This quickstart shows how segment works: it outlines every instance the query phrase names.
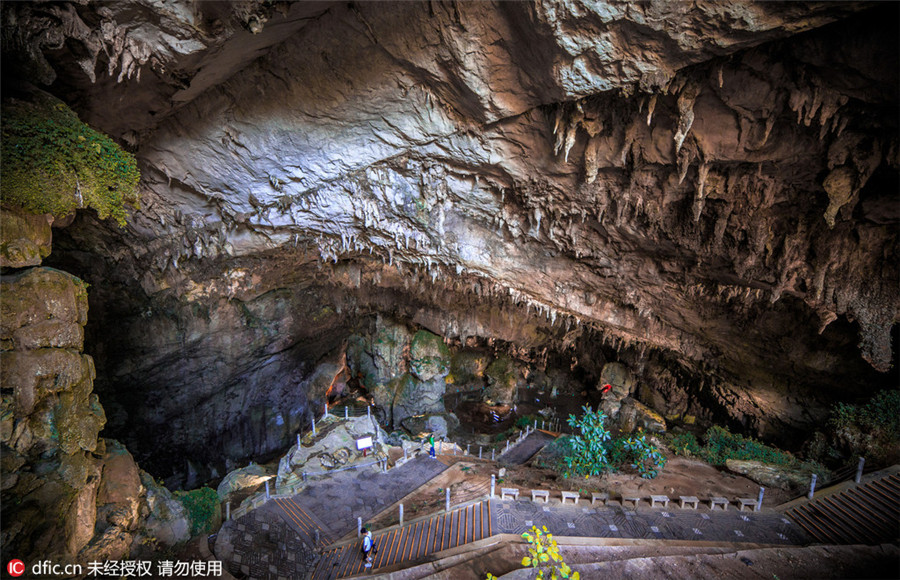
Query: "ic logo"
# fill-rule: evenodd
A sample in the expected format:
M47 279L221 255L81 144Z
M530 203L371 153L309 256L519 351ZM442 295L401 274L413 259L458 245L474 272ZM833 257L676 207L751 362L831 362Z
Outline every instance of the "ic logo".
M14 577L18 577L23 575L25 570L24 562L18 559L14 559L9 562L7 568L9 574Z

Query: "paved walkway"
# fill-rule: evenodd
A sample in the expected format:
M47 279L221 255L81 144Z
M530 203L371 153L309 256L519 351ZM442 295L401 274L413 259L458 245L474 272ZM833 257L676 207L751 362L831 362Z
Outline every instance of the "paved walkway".
M278 506L273 502L269 502L238 519L226 522L219 531L213 551L218 559L222 560L228 571L238 578L247 578L265 580L308 579L320 558L311 544L283 519Z
M529 435L520 443L511 449L500 458L501 463L516 465L525 463L554 438L538 431L535 431Z
M355 533L357 526L357 518L361 517L364 523L441 473L449 467L442 462L432 459L426 455L419 455L401 466L391 469L384 473L374 468L363 470L350 470L337 473L328 478L313 483L292 498L295 503L318 519L327 535L336 540L351 532Z
M233 574L261 580L309 579L320 557L316 550L326 542L335 541L356 530L358 516L365 522L447 469L448 465L425 456L419 456L383 474L374 467L336 473L329 478L314 483L289 500L271 501L240 518L225 523L220 530L215 545L215 552ZM318 529L319 543L314 542Z
M532 525L546 526L553 535L613 538L628 538L781 544L804 544L808 540L802 529L780 514L769 512L739 512L733 505L726 511L717 510L711 513L706 506L696 509L640 507L636 509L622 507L615 502L611 505L590 507L584 499L576 507L570 502L563 506L557 501L546 504L521 498L517 500L492 501L493 532L519 534L530 529Z

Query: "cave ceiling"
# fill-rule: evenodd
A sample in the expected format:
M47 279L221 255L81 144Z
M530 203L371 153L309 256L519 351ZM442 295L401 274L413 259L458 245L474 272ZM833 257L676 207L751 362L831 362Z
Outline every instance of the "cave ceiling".
M329 331L310 322L317 307L393 312L450 339L498 338L524 349L566 348L588 332L612 349L665 358L736 391L791 393L868 391L891 380L891 334L898 317L898 40L896 4L711 2L466 2L150 2L5 4L4 9L4 74L32 82L69 103L86 121L134 150L142 169L142 205L124 230L83 214L58 236L61 259L91 282L95 346L108 355L163 325L166 304L209 306L225 300L251 301L280 289L304 295L279 348L293 347ZM187 380L173 371L147 371L171 359L173 344L132 348L98 362L98 384L176 384ZM209 338L182 335L189 345Z

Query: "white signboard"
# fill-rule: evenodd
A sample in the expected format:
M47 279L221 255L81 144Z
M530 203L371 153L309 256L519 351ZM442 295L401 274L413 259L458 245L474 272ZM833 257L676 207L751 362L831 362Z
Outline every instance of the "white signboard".
M357 449L360 450L371 448L373 445L372 437L364 437L356 441Z

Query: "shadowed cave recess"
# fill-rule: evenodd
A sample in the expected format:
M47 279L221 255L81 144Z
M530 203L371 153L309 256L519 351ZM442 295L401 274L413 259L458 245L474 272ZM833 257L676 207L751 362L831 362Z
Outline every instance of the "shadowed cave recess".
M796 452L824 425L835 402L856 403L897 385L900 151L898 143L898 4L709 2L596 4L576 2L232 3L3 3L4 99L27 99L42 90L65 102L85 123L109 135L138 160L140 204L123 228L87 209L53 223L52 250L41 265L70 273L90 284L83 350L96 368L93 390L106 416L101 436L119 441L142 469L175 490L216 483L235 467L277 459L329 404L334 412L370 404L387 431L411 431L419 414L455 415L459 432L495 429L547 407L561 417L602 401L601 387L611 381L673 426L698 431L716 423ZM481 421L492 411L506 422Z

